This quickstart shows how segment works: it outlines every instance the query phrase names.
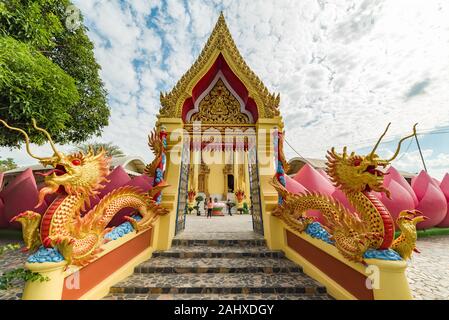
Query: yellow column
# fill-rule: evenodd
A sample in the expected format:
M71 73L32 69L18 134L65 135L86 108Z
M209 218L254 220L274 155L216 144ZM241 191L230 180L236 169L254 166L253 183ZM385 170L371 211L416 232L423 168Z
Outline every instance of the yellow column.
M49 280L42 282L38 281L32 282L30 281L26 282L22 298L24 300L61 300L64 283L64 270L67 264L66 260L55 263L26 263L24 267L30 270L30 271L39 273Z
M278 195L275 189L271 186L270 182L275 174L274 153L274 149L272 136L275 128L282 130L283 124L280 117L276 117L272 119L260 118L256 124L257 134L257 149L258 155L259 181L261 197L262 214L264 227L264 236L270 249L282 249L285 245L284 233L282 224L280 219L271 216L271 211L278 205Z
M193 174L194 184L197 192L198 194L198 180L200 164L201 159L200 158L200 154L198 150L195 150L193 151L194 155L194 165L193 163L194 169L194 176Z
M162 206L169 210L169 213L159 218L160 220L157 239L155 239L156 249L161 250L168 250L171 246L172 240L175 234L176 220L176 213L178 201L178 193L181 165L181 161L183 145L183 130L182 132L183 125L182 120L177 118L161 118L158 122L159 125L165 125L167 133L166 166L166 181L169 186L163 190Z
M413 300L406 275L407 262L403 261L390 261L374 259L367 259L369 273L369 277L371 280L374 298L376 300Z
M250 199L251 192L250 190L249 173L248 156L248 152L244 152L244 166L243 170L244 174L244 180L245 184L244 185L244 189L246 196L246 201L248 205L249 208L251 204Z
M238 151L236 148L233 152L233 166L234 184L234 192L238 190L239 190L239 183L238 168L239 160L238 155Z

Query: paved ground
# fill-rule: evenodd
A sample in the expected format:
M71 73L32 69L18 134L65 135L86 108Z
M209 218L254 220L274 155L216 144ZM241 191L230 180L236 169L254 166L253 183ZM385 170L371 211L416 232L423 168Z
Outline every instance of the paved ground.
M413 258L409 263L407 274L412 292L415 299L449 299L449 236L441 236L418 239L418 247L422 253L420 254L414 254ZM208 219L204 217L188 216L186 223L186 229L179 238L186 239L201 238L206 239L210 238L237 237L238 233L245 233L252 234L256 240L258 237L252 233L252 227L251 216L247 215L233 215L235 216L215 217ZM26 256L18 251L16 252L9 252L0 257L0 272L2 272L22 265ZM20 294L20 283L17 288L6 291L0 291L0 300L5 299L17 299ZM17 241L12 241L0 240L0 245L13 242L17 244Z
M253 232L252 221L251 215L248 214L244 215L222 216L214 216L210 218L206 218L205 216L187 215L186 220L186 227L183 233L183 235L195 233L195 234L202 233L232 233Z
M414 299L423 300L449 300L449 236L437 236L419 239L418 240L417 248L422 252L419 254L414 254L412 259L409 263L407 270L407 274Z
M26 260L27 254L22 253L19 249L15 251L8 251L1 256L0 257L0 274L7 271L22 267ZM0 290L0 300L20 299L22 290L24 284L21 280L14 283L13 288L6 290ZM15 244L21 242L16 240L8 240L0 239L0 247L11 243Z

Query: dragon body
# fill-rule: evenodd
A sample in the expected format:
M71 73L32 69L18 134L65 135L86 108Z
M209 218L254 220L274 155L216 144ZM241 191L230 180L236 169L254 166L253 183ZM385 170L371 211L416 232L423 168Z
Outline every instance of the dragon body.
M351 212L333 198L316 193L306 192L302 194L292 194L280 183L278 177L274 177L272 184L283 200L271 214L280 218L293 229L300 232L304 231L314 219L307 216L307 210L317 210L321 212L326 222L325 228L329 233L336 246L343 256L353 261L363 262L363 255L368 249L383 250L391 248L397 251L404 259L408 259L415 248L416 240L416 224L427 218L417 211L402 211L396 222L402 232L398 239L394 240L395 228L395 222L388 210L377 198L372 191L383 192L389 197L390 193L383 185L383 171L379 168L385 168L398 155L402 141L417 134L414 126L414 133L402 139L393 157L388 160L383 160L374 152L387 131L383 134L371 153L366 156L361 156L354 153L348 155L346 147L340 155L333 149L328 152L326 172L336 187L343 191L350 203L355 209L356 213ZM280 163L284 157L280 148Z
M104 196L98 204L84 215L80 214L90 208L90 199L98 195L103 187L109 172L110 160L103 149L95 155L92 149L86 154L82 152L66 155L57 150L49 134L33 122L34 128L46 134L54 152L54 156L43 158L35 156L30 152L28 136L23 130L9 126L4 121L0 120L6 127L20 132L25 136L27 152L34 158L38 159L44 166L50 166L54 168L44 174L46 186L39 191L39 202L36 207L40 206L48 194L58 194L42 216L32 211L27 211L11 219L22 224L24 242L27 250L36 250L40 245L57 248L69 264L84 265L92 261L101 250L101 246L107 241L104 236L113 229L107 227L112 218L123 208L134 208L142 218L138 220L132 217L125 217L133 226L137 232L151 227L157 216L166 214L167 210L158 205L153 199L153 195L160 192L167 184L161 183L147 194L136 187L126 186L115 190Z

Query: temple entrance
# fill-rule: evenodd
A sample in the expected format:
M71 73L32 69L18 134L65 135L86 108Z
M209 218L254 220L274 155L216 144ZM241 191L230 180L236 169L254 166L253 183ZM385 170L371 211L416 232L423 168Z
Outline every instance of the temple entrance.
M192 232L193 228L204 231L217 232L227 232L238 231L255 232L263 236L263 227L257 157L254 128L249 125L243 128L239 126L221 128L217 126L203 125L200 130L195 130L194 125L186 124L185 129L179 185L176 225L176 236L186 228L188 232ZM212 206L212 219L206 220L209 206Z
M190 222L198 222L208 218L205 206L209 199L212 204L212 218L199 225L199 231L207 228L213 232L217 233L242 226L251 233L251 237L265 238L268 245L275 245L273 234L278 226L277 221L271 218L267 210L277 203L277 192L269 183L277 170L273 132L282 131L284 126L279 110L280 96L270 91L246 63L237 48L222 14L203 49L197 59L169 92L161 92L160 99L161 107L159 111L157 126L167 128L167 166L166 170L168 187L163 191L163 202L170 211L170 215L162 219L161 228L164 239L162 246L166 248L170 247L172 237L186 234L191 226ZM179 148L180 142L186 147Z

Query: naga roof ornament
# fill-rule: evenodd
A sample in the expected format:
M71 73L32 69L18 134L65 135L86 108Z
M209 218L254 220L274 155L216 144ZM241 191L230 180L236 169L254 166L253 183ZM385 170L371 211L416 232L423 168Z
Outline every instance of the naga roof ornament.
M223 13L222 12L205 46L197 59L191 67L181 78L175 86L169 93L160 93L160 99L161 107L159 117L181 117L183 104L185 100L192 96L192 91L197 83L211 67L221 53L233 72L245 86L249 92L249 96L256 102L259 116L263 118L271 118L280 115L279 109L280 95L271 93L254 72L248 66L239 52L227 26Z

